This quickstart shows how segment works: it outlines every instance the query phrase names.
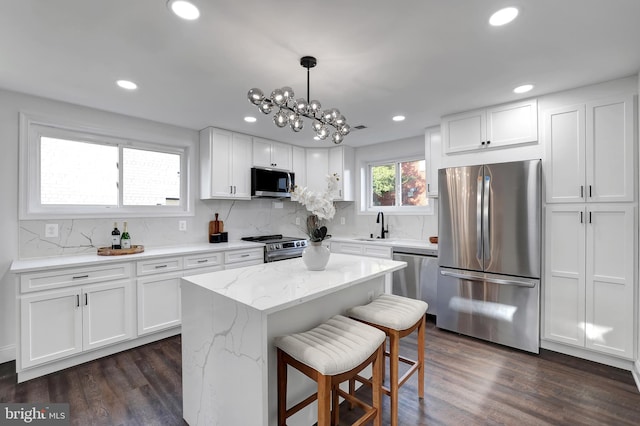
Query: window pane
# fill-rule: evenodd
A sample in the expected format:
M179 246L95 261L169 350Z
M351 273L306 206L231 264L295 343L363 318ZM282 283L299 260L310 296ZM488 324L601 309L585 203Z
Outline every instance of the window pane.
M372 188L372 206L395 206L395 200L396 167L395 164L386 164L388 165L371 166Z
M117 205L118 195L117 189L118 175L118 148L114 146L75 141L46 137L40 137L40 173L41 205Z
M152 205L180 205L180 155L175 154L135 149L123 148L123 205L147 206Z
M426 192L425 163L424 159L418 161L404 162L400 163L401 169L401 189L402 205L419 206L423 206L427 205Z

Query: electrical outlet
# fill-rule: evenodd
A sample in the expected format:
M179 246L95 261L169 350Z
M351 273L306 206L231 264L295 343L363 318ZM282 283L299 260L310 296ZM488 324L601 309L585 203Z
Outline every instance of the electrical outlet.
M186 220L181 220L179 221L178 222L178 227L179 231L187 231L187 224Z
M45 237L48 238L54 238L58 237L58 224L46 224L45 227Z
M284 204L285 203L279 202L273 202L273 208L276 209L282 209Z
M341 225L345 225L346 224L346 220L345 217L340 217L340 223Z
M295 220L295 224L299 226L300 224L301 226L301 221L299 217L296 217Z

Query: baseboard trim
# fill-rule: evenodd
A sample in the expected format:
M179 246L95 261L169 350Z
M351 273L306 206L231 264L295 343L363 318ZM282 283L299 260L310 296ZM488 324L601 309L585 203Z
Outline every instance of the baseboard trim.
M10 345L2 347L0 347L0 364L16 360L16 348L15 343L14 345Z
M632 371L632 374L639 391L640 393L640 359L635 361L634 366L635 367Z
M541 348L550 350L572 356L603 364L633 372L634 370L634 361L624 359L604 354L597 353L592 351L545 340L541 340L540 345Z

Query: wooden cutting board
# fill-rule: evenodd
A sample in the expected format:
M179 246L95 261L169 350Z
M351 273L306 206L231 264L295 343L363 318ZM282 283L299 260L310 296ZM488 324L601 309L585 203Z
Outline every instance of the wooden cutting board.
M209 235L216 234L220 233L224 231L223 221L219 220L218 221L219 214L215 212L215 220L209 222Z

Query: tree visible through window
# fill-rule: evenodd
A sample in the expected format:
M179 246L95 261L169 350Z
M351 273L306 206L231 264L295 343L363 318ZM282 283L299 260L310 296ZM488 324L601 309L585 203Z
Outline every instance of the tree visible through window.
M371 186L371 206L374 207L427 206L425 167L425 160L414 160L412 161L403 161L370 166Z

